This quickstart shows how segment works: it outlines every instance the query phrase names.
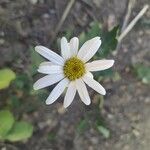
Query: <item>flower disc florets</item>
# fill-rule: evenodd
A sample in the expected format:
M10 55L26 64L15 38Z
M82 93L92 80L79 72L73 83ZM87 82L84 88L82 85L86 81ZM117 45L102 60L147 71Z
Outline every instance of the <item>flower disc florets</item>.
M85 72L85 67L84 62L83 62L79 59L77 57L73 57L69 59L65 62L63 70L64 70L64 74L68 79L72 81L81 77L85 74L86 70Z

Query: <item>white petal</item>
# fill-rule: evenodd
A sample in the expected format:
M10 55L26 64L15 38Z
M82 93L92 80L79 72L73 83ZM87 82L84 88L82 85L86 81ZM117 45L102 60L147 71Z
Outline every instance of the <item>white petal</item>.
M73 81L69 83L71 84L68 85L68 87L64 100L64 104L63 104L66 109L72 102L75 96L76 92L76 87L74 82Z
M86 67L88 71L99 71L107 69L113 66L114 62L114 60L97 60L86 64Z
M85 75L83 78L83 79L86 84L97 92L103 95L107 94L106 93L105 89L95 80L91 78L89 78L89 77Z
M70 49L72 56L76 56L78 51L79 45L79 39L77 37L73 37L70 41Z
M49 61L44 61L46 62L43 62L39 65L42 66L50 66L55 64Z
M47 48L43 46L37 46L36 45L35 50L41 55L55 64L63 65L64 63L64 59L60 56L54 52Z
M47 65L41 65L43 66L39 66L38 72L45 74L55 74L58 73L56 74L63 73L63 67L62 66L54 65L49 66Z
M51 75L47 75L40 79L35 82L33 86L34 90L36 90L44 88L48 86L50 86L56 83L65 77L64 76L63 74L53 74Z
M101 44L101 42L100 37L96 37L94 38L90 40L89 40L83 44L79 51L77 56L79 56L77 57L81 59L85 62L86 62L92 58L93 56L98 50Z
M65 60L69 58L70 58L71 54L70 53L70 47L68 43L66 38L64 37L62 37L61 42L61 52L62 56Z
M75 82L77 90L82 101L87 105L89 105L91 102L87 89L85 83L81 80L83 79L77 79Z
M87 76L91 78L93 78L93 74L91 72L87 72L86 75Z
M69 80L66 78L64 79L57 84L50 94L46 101L47 106L49 104L51 104L56 101L63 92L68 85L69 84Z

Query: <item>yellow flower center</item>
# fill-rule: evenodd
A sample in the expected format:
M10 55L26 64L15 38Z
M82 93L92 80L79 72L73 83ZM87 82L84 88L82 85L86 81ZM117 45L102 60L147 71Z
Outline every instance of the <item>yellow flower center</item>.
M72 81L81 77L85 74L86 70L85 72L85 67L84 62L83 62L79 59L77 57L73 57L69 59L65 62L63 70L65 75L68 79Z

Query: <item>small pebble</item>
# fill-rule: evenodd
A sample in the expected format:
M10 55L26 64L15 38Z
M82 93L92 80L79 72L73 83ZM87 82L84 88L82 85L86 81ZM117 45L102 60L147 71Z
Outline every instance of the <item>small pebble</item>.
M145 102L146 104L150 104L150 98L148 96L145 100Z
M134 131L132 131L135 136L138 137L140 136L140 132L138 130L134 129L132 130Z
M66 110L63 106L59 106L61 107L57 107L59 108L57 109L59 114L63 114L67 111Z
M37 0L31 0L29 1L33 4L35 4L39 1Z

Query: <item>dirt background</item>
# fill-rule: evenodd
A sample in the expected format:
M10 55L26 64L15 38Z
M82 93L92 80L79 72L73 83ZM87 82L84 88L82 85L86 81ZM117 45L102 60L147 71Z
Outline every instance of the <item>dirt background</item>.
M27 115L26 114L22 117L32 122L35 127L33 136L27 142L19 142L14 144L8 142L0 143L1 150L150 150L150 99L149 86L142 84L134 75L130 67L132 64L141 63L149 65L150 55L150 11L148 10L147 12L139 22L123 41L117 55L113 56L115 60L114 70L118 71L121 76L121 80L115 82L111 81L104 82L103 85L107 90L107 94L104 98L104 106L102 110L97 112L94 102L89 107L82 104L77 96L73 103L66 111L62 109L61 96L60 103L56 103L50 106L45 106L44 101L40 107L33 112ZM53 37L55 29L63 13L65 8L69 1L65 0L0 0L0 67L3 68L5 66L13 68L16 72L22 72L26 71L30 62L30 57L29 48L38 44L44 45L53 49L55 48L55 44L50 42ZM77 0L73 6L62 27L61 28L57 37L61 37L67 29L73 29L73 35L76 36L82 31L86 29L93 20L98 20L105 26L111 27L117 24L122 25L127 5L127 0ZM111 134L110 138L106 139L90 125L81 135L76 131L76 127L80 120L86 117L88 114L88 119L91 124L96 117L100 116L104 118L108 128L110 129ZM143 7L146 4L150 4L150 0L136 0L130 20L132 20ZM55 133L55 138L51 140L48 136L49 133ZM92 90L90 94L94 97ZM4 91L1 95L5 95ZM36 99L32 102L36 103Z

